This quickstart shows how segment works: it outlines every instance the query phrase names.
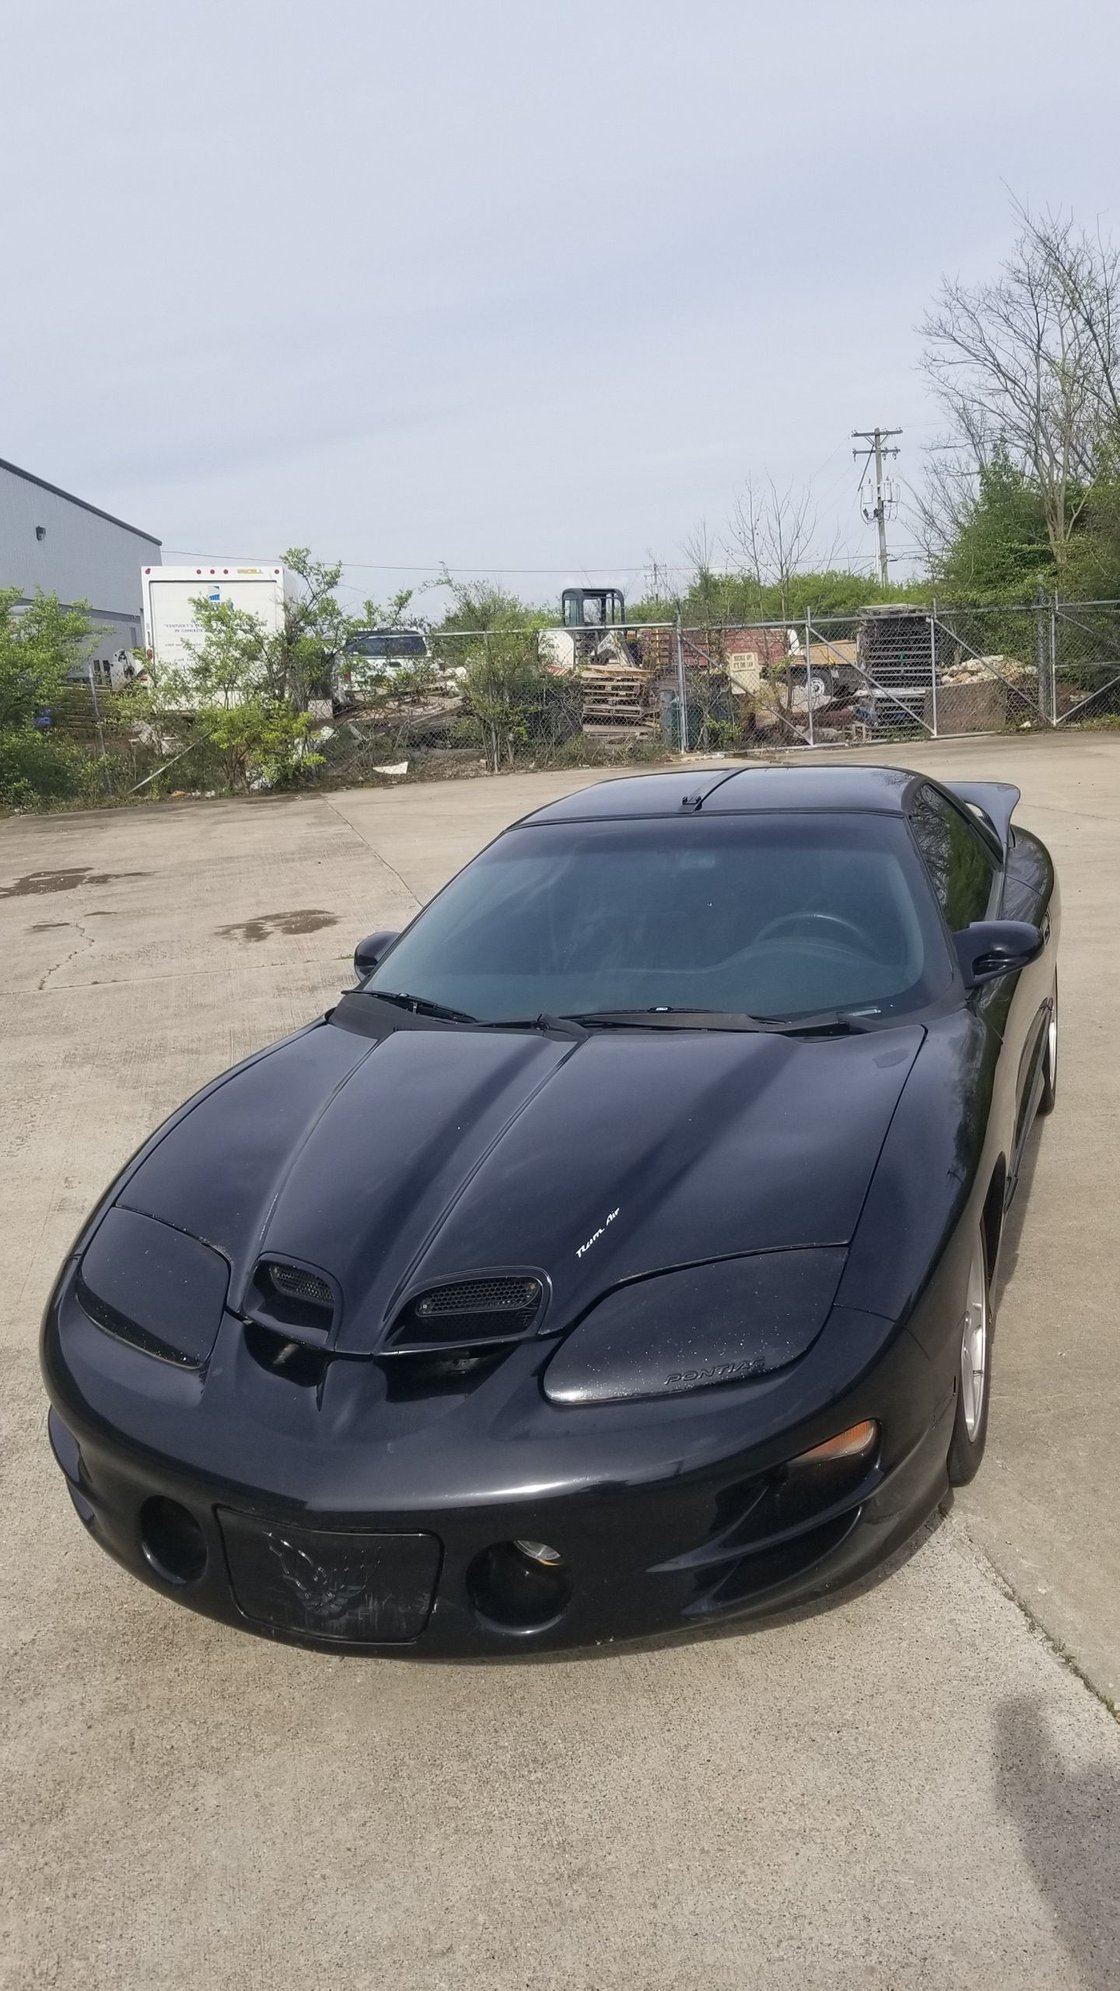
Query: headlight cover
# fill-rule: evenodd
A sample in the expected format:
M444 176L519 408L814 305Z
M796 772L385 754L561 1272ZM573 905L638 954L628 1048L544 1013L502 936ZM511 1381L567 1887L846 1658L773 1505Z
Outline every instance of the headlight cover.
M228 1286L229 1269L226 1260L206 1244L152 1218L117 1206L108 1212L79 1263L76 1294L83 1311L104 1331L152 1356L184 1367L201 1368L209 1357L219 1330Z
M843 1248L820 1247L757 1254L654 1275L609 1293L564 1341L543 1375L544 1394L553 1403L575 1406L674 1395L718 1384L743 1381L781 1367L806 1352L824 1325L837 1290L846 1255Z

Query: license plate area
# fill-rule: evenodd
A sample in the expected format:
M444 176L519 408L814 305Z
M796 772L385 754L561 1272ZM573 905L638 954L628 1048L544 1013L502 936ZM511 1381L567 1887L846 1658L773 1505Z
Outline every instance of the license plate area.
M320 1530L287 1523L268 1523L225 1507L217 1510L235 1603L246 1617L275 1628L348 1643L387 1644L409 1642L420 1635L431 1610L441 1557L440 1542L431 1533L391 1534Z

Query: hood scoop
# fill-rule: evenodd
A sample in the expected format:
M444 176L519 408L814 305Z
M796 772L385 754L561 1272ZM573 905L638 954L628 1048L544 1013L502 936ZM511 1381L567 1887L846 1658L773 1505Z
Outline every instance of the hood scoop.
M248 1317L272 1331L298 1342L319 1345L326 1343L339 1316L338 1295L332 1281L318 1269L275 1258L265 1258L258 1263L246 1295L246 1313Z
M535 1335L547 1302L547 1282L533 1272L485 1274L446 1282L413 1295L399 1313L383 1343L368 1352L386 1363L386 1392L391 1401L464 1390L483 1378L517 1343ZM326 1278L305 1268L265 1259L258 1264L251 1290L254 1303L245 1321L246 1347L260 1367L298 1386L322 1388L328 1364L339 1357L327 1341L335 1307L334 1291Z
M397 1318L380 1353L386 1354L432 1352L499 1344L523 1339L537 1330L546 1299L545 1282L533 1273L494 1274L440 1284L411 1298Z

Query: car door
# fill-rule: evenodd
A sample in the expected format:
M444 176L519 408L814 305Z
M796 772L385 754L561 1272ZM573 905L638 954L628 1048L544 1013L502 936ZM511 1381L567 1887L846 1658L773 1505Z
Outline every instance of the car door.
M1056 993L1056 956L1060 925L1060 897L1049 853L1037 838L1022 829L1013 832L1006 866L1001 916L1038 925L1046 943L1041 957L1023 974L1024 996L1033 998L1030 1013L1033 1020L1023 1054L1024 1068L1021 1085L1022 1137L1028 1132L1041 1091L1048 1028Z
M985 918L1012 917L1038 919L1038 910L1006 905L1004 860L993 839L965 811L932 784L924 784L916 791L911 807L911 824L951 934ZM1001 1042L994 1101L1001 1118L1001 1141L1008 1153L1008 1173L1013 1182L1037 1097L1046 1027L1050 963L1035 963L1018 974L1005 976L974 991L969 1000Z

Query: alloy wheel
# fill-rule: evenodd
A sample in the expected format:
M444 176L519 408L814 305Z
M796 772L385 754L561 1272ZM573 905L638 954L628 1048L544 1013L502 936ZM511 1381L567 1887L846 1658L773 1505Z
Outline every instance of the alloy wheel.
M961 1405L965 1428L970 1443L975 1441L982 1422L987 1378L989 1331L989 1311L986 1267L982 1242L978 1238L970 1269L961 1344Z

